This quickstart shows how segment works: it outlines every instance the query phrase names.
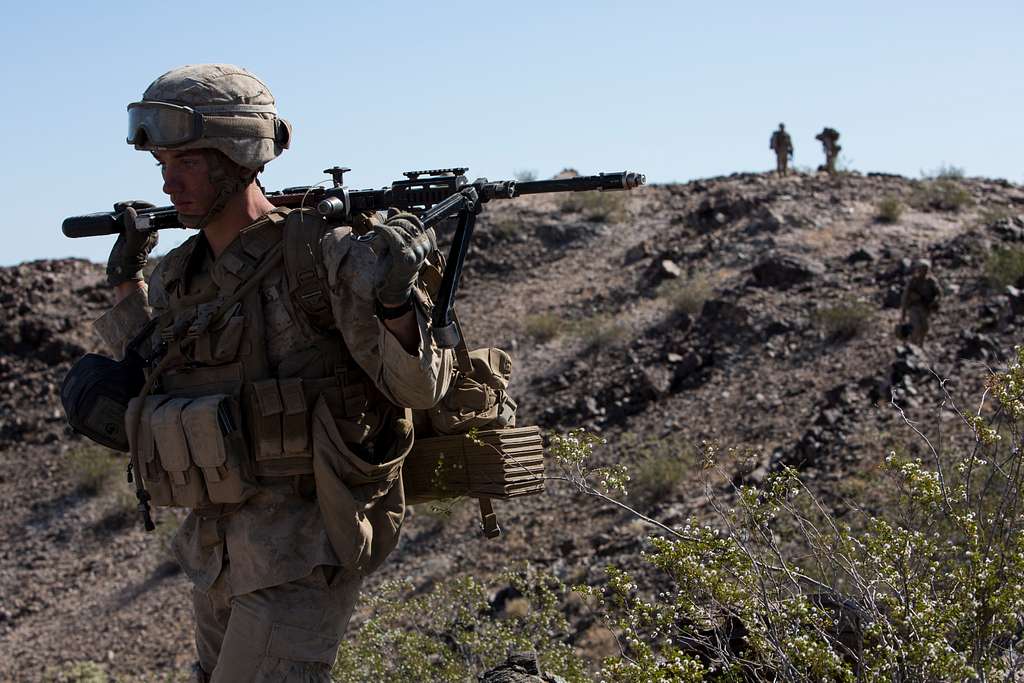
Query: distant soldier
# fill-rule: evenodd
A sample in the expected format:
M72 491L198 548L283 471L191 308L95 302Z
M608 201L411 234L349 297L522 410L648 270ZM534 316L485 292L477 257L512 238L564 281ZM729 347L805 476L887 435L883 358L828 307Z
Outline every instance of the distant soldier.
M913 265L911 277L904 290L901 301L901 324L905 323L909 324L908 341L921 346L928 331L930 315L938 310L942 293L940 285L934 275L930 272L932 263L927 259L918 259Z
M814 138L821 141L826 158L826 162L824 168L829 174L835 174L836 170L835 166L839 153L842 148L838 145L839 133L834 128L825 127L822 132Z
M791 137L785 130L784 124L780 123L778 129L774 131L770 139L770 148L775 152L777 160L777 174L783 176L787 174L788 170L788 161L793 155L793 147Z

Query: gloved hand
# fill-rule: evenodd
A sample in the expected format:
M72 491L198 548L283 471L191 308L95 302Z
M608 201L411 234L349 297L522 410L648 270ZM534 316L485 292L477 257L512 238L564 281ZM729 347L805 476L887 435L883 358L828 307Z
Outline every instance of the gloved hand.
M157 231L142 232L136 229L135 222L138 210L155 207L146 201L136 201L117 202L114 206L114 212L121 212L121 231L111 250L106 269L108 285L114 287L130 280L142 280L142 271L147 261L149 254L158 242Z
M436 239L433 229L425 229L417 217L409 213L398 213L388 218L383 224L374 225L374 231L384 244L378 247L378 257L375 273L375 292L380 303L386 306L400 306L408 301L419 272L427 257L436 247Z

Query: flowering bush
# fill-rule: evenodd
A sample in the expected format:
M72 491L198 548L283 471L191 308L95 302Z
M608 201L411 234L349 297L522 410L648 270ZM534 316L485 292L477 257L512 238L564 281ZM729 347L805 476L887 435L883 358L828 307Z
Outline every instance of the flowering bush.
M696 680L1018 680L1024 669L1024 458L1020 455L1024 409L1024 351L1017 349L1017 361L1005 372L993 375L987 385L992 402L974 415L959 413L975 448L952 454L940 452L918 431L928 448L929 460L911 460L889 453L880 468L898 492L896 503L877 515L861 512L857 530L834 519L788 467L773 473L761 487L737 486L730 508L720 495L710 493L718 518L684 527L650 540L653 550L644 556L666 577L668 587L655 593L641 588L631 575L609 566L609 583L603 588L582 587L622 642L624 655L605 661L602 678L609 681ZM718 458L713 445L705 455L709 465Z

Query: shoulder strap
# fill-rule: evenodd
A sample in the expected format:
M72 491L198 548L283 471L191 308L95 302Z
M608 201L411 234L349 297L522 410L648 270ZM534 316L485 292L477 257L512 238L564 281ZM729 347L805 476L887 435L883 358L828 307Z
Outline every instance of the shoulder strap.
M324 267L321 246L322 237L329 228L324 218L306 210L295 210L290 213L283 226L284 262L289 292L292 301L303 313L314 328L325 330L335 327L330 301L328 275Z

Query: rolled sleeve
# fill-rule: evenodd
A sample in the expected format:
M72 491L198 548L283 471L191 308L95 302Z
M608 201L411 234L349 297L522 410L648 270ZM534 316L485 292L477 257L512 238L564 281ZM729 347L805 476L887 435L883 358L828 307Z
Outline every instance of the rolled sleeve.
M438 348L432 338L427 311L422 303L417 303L414 307L419 330L420 342L415 356L407 352L396 338L378 318L378 336L381 353L381 379L388 392L400 406L416 409L428 409L437 404L447 390L453 362L452 351Z

